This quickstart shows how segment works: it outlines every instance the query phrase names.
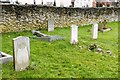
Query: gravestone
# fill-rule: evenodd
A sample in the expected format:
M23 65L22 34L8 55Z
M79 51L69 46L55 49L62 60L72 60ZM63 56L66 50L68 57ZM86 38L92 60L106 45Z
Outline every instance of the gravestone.
M74 25L72 25L71 28L71 36L70 43L73 44L77 44L78 42L78 26Z
M13 61L13 57L12 56L0 51L0 63L3 64L8 62Z
M32 34L35 36L32 38L36 38L41 40L50 42L58 40L63 40L63 38L59 36L55 36L57 35L53 36L47 35L40 32L41 31L32 30Z
M53 31L54 31L54 19L48 19L48 32Z
M13 39L14 53L13 59L14 61L14 69L17 71L25 70L27 66L28 67L29 66L29 62L30 52L30 42L28 37L20 36L18 37Z
M94 25L93 23L92 32L92 39L97 39L98 35L98 24L96 22Z
M102 21L99 22L98 27L98 31L100 31L104 32L112 30L112 28L111 27L107 27L107 21L105 19L102 23Z

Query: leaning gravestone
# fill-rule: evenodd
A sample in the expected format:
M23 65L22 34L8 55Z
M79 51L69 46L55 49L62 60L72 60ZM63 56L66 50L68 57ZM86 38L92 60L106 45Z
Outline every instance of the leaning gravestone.
M13 39L14 53L13 59L14 61L14 69L17 71L25 70L27 66L28 67L29 66L29 62L30 52L30 46L29 42L30 44L29 39L28 37L19 36L19 37Z
M33 38L36 38L41 40L50 42L58 40L63 40L64 38L60 36L54 35L56 36L52 36L41 33L40 31L32 30L32 34L34 35Z
M97 39L98 35L98 24L96 22L94 25L93 23L92 32L92 39Z
M49 19L48 22L48 32L53 31L54 31L54 19Z
M73 44L77 44L78 42L78 26L74 25L72 25L71 28L71 36L70 43Z

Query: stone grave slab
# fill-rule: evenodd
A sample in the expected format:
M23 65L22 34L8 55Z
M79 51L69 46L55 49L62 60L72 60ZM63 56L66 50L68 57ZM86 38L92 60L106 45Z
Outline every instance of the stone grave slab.
M72 25L71 28L71 33L70 31L71 36L70 43L73 44L77 44L78 42L78 26L74 25Z
M39 39L43 41L47 41L50 42L58 40L63 40L64 38L60 36L55 35L53 36L44 34L39 31L37 31L33 30L32 33L34 35L33 38L35 38Z
M54 19L48 19L48 32L53 31L54 31Z
M102 32L106 32L112 30L112 28L106 28L108 29L103 29Z
M30 58L29 59L30 55L30 44L29 37L21 36L18 37L13 39L13 47L14 53L13 57L14 63L14 69L17 71L21 71L26 69L29 65L30 61L29 62Z
M99 22L98 27L98 31L106 32L112 30L112 28L110 26L108 29L106 20L102 21L104 22L101 21Z
M14 61L13 60L13 56L10 55L3 52L0 52L0 63L4 64L5 63Z
M41 39L39 40L51 42L54 41L59 40L63 40L63 38L59 36L44 36L40 37L34 36L34 38Z

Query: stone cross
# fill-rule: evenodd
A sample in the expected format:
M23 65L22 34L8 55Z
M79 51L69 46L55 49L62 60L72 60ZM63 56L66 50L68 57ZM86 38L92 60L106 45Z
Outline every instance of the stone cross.
M78 26L74 25L72 25L71 28L71 36L70 43L73 44L77 44L78 42Z
M96 22L94 25L93 23L92 32L92 39L97 39L98 35L98 24Z
M14 53L13 58L14 62L13 60L14 64L14 69L17 71L21 71L26 69L27 66L28 68L29 64L30 60L29 62L30 58L29 59L30 55L30 42L28 37L20 36L18 37L13 39L13 47Z
M48 32L53 31L54 31L54 19L49 19L48 22Z

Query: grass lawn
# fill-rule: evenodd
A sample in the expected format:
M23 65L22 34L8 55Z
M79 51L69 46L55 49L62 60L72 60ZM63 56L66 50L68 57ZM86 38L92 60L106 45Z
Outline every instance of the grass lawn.
M9 54L13 55L13 52L12 39L18 36L26 36L30 37L30 65L28 69L20 72L15 72L13 67L13 63L12 62L5 64L3 64L2 69L2 77L5 78L118 78L118 23L116 22L111 22L113 23L108 23L107 25L112 27L113 30L104 33L100 32L97 40L92 40L91 37L91 32L86 32L93 26L90 26L92 25L79 27L79 38L78 36L79 44L77 45L71 45L70 42L70 28L56 28L54 32L48 32L45 30L41 30L43 33L51 35L59 35L64 37L64 40L57 41L53 42L47 42L36 39L33 39L32 36L31 31L17 32L12 33L8 33L2 34L2 51ZM112 53L112 55L111 56L105 53L106 54L102 54L91 51L88 51L87 46L88 48L88 45L92 44L95 43L101 48L105 51L109 49ZM83 49L80 49L80 46L83 46Z

